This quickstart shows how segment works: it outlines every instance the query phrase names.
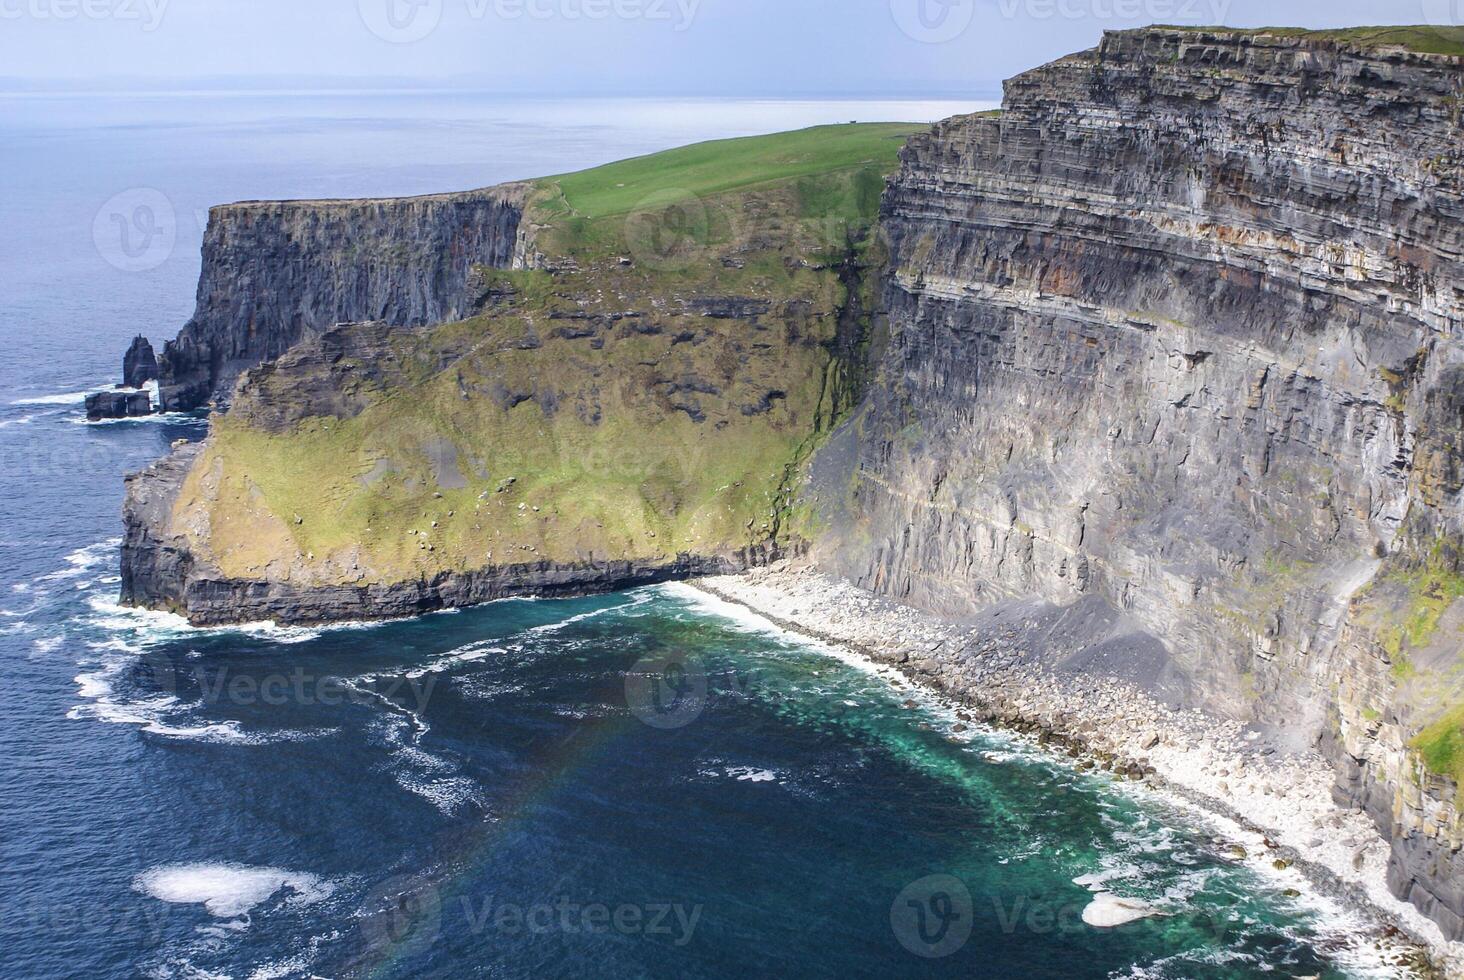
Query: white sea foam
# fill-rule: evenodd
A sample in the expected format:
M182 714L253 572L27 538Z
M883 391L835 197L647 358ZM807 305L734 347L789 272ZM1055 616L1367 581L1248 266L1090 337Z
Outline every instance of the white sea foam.
M138 650L117 640L87 645L102 654L100 662L87 665L93 668L75 675L79 696L90 703L73 706L67 713L67 719L137 726L144 733L181 741L255 746L309 740L334 734L338 729L300 730L280 730L264 733L246 732L236 720L204 721L193 716L201 704L184 704L170 693L129 699L117 695L117 683L138 660Z
M77 549L64 557L66 567L42 576L36 581L60 581L79 577L96 567L115 559L116 554L121 542L121 538L114 538Z
M88 395L94 393L95 389L86 391L61 393L14 400L9 404L20 406L66 405L76 405L83 404Z
M1102 871L1081 876L1073 879L1073 884L1095 893L1101 893L1106 891L1108 882L1116 878L1125 878L1131 876L1133 869L1110 868Z
M757 783L778 781L780 777L777 772L770 770L744 766L742 767L733 767L726 770L726 775L738 781Z
M1097 894L1092 901L1083 911L1082 918L1085 923L1095 928L1106 929L1115 928L1159 914L1159 910L1143 901L1124 898L1106 892Z
M113 692L112 678L115 672L108 670L91 673L84 673L77 675L74 679L78 686L80 696L89 700L99 700L109 697Z
M463 695L479 701L488 701L522 692L524 686L497 678L477 675L465 675L452 678L451 682Z
M120 701L111 697L110 686L106 680L95 675L80 675L77 679L82 696L96 696L93 702L72 707L65 716L71 720L87 720L113 724L133 725L144 733L177 741L244 746L260 746L317 739L336 733L338 729L295 730L283 729L265 733L245 731L236 720L206 721L192 719L188 713L194 708L182 704L172 696L138 701Z
M91 596L87 603L96 615L90 618L89 623L109 632L131 632L145 639L169 639L196 631L185 618L173 613L136 607L123 606L113 598L104 596Z
M194 627L186 618L170 612L125 606L108 596L91 596L87 602L97 615L90 619L91 624L107 631L131 633L145 642L161 641L187 636L242 634L283 644L297 644L314 640L323 634L324 629L284 626L269 622L260 622L224 627ZM344 623L330 629L364 628L380 624Z
M452 816L470 804L482 805L482 795L478 784L469 777L425 778L408 770L396 773L397 784L404 789L426 800L445 815Z
M465 646L452 651L404 674L409 680L419 680L429 674L443 672L459 665L480 661L494 655L507 653L507 649L501 646L480 643Z
M568 617L564 620L530 628L526 632L530 634L543 635L555 633L575 624L597 618L606 614L619 613L644 605L654 599L654 593L648 590L632 593L630 602L598 609Z
M31 415L10 419L0 420L0 428L5 428L24 425L35 421L40 417Z
M730 621L744 632L764 634L836 660L865 674L878 677L903 692L911 686L896 670L878 664L842 646L832 644L789 630L741 605L729 602L683 583L668 583L654 587L662 593L678 600L699 613Z
M248 980L279 980L298 977L315 976L308 967L319 957L323 944L338 941L342 937L340 931L332 930L331 932L311 937L305 950L298 951L283 959L257 966L248 976Z
M199 863L159 866L138 875L133 884L134 890L170 904L202 904L211 915L230 920L243 915L284 891L288 891L287 904L298 906L315 904L329 897L335 888L331 882L311 874L267 867L255 867L231 863Z

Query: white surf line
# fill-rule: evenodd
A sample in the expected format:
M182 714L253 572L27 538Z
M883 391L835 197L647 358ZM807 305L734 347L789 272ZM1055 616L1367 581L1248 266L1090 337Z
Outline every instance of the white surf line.
M1375 950L1357 934L1361 928L1371 932L1378 924L1390 924L1391 917L1369 900L1360 908L1325 893L1321 884L1297 866L1282 871L1267 862L1266 831L1249 828L1244 818L1215 809L1209 798L1191 798L1182 788L1161 780L1135 784L1116 778L1103 781L1116 791L1141 803L1140 785L1149 793L1246 850L1246 867L1262 876L1284 883L1301 893L1310 911L1323 918L1316 926L1328 928L1319 938L1335 938L1350 952L1351 969L1361 969L1366 976L1380 978L1411 977L1417 975L1386 961L1385 956L1396 958L1411 945L1383 940ZM670 583L658 587L668 594L684 598L705 611L816 650L889 682L899 692L918 695L915 699L953 721L962 706L931 685L914 682L895 668L875 661L853 645L781 620L741 601L727 598L696 582ZM1080 772L1070 757L1039 745L1035 737L1007 731L985 722L970 722L969 726L991 737L1019 743L1048 762L1090 778L1101 778L1098 774ZM1429 944L1413 939L1419 948L1429 948Z
M377 701L390 713L407 719L412 727L411 746L420 748L421 739L432 730L430 724L416 712L399 704L390 698L365 686L361 683L379 680L385 672L365 675L351 679L343 679L343 683L351 690L366 699Z
M87 396L108 389L102 388L92 388L85 391L36 396L14 400L8 403L13 406L66 406L83 404Z
M643 597L628 593L631 597L631 601L571 616L561 621L541 625L524 629L519 635L542 635L554 633L575 624L597 618L608 613L616 612L646 604L650 600L649 596Z

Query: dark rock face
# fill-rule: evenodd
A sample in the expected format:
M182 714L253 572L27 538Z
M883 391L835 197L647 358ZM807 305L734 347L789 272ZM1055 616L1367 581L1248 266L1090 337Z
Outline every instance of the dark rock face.
M301 342L281 357L244 373L237 386L231 410L254 427L269 432L284 431L305 417L328 416L345 419L354 418L364 408L368 396L393 384L406 383L401 363L390 356L392 337L401 333L402 329L380 322L356 324L339 324ZM455 352L443 347L441 354L446 360Z
M158 378L158 366L154 350L147 338L138 335L134 340L124 356L123 377L122 383L124 387L137 389Z
M88 395L85 403L88 420L93 421L146 416L152 414L151 396L145 391L107 391Z
M188 580L194 562L185 542L165 537L159 529L167 527L172 509L184 480L202 448L202 444L184 444L147 469L128 476L123 508L124 530L121 560L121 588L122 602L177 607L177 598L182 584Z
M1155 29L1108 35L1100 47L1011 80L1001 118L958 117L911 141L884 205L895 272L886 292L891 336L872 398L817 463L814 489L833 531L815 550L825 565L862 585L940 612L966 614L1002 599L1035 595L1066 604L1101 598L1162 639L1190 684L1191 703L1266 726L1299 749L1320 745L1340 765L1339 798L1369 810L1394 843L1394 885L1456 936L1464 936L1464 831L1450 786L1423 776L1406 746L1426 705L1401 685L1376 627L1359 612L1370 582L1402 560L1422 560L1439 536L1460 534L1460 366L1464 361L1464 140L1460 112L1464 64L1446 56L1354 50L1318 41Z
M176 339L167 344L159 362L162 409L190 410L225 401L240 373L280 356L300 341L342 322L378 320L396 328L433 324L471 315L477 297L471 283L474 266L508 267L515 254L526 186L508 185L469 193L389 200L254 202L218 207L211 212L203 246L203 268L195 314Z
M510 597L568 598L623 590L702 576L732 574L764 562L763 558L682 555L671 561L657 564L623 561L570 565L543 562L440 575L431 580L385 585L339 586L293 586L289 583L199 578L189 566L187 551L146 548L147 555L157 555L160 561L147 570L151 577L146 583L134 575L132 585L154 605L159 597L175 595L175 610L185 611L194 626L225 625L241 622L241 615L295 626L412 617L446 609L464 608ZM183 592L158 591L185 582Z

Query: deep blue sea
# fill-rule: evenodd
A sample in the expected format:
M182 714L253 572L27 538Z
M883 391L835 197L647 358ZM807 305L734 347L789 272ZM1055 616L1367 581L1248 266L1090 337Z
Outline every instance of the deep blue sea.
M1296 879L1229 861L1212 825L1142 789L1083 774L1016 739L958 729L950 710L888 677L675 586L570 602L515 601L409 622L319 630L192 630L177 618L118 607L117 551L122 478L206 426L188 417L85 425L81 395L114 382L131 336L171 337L191 312L206 207L238 199L416 194L564 171L696 140L855 119L931 119L979 105L641 101L503 102L482 95L254 94L0 97L0 677L0 977L757 977L1207 978L1380 976L1351 922L1319 899L1286 897ZM1097 931L1080 920L1094 894L1078 878L1164 913L1118 930Z

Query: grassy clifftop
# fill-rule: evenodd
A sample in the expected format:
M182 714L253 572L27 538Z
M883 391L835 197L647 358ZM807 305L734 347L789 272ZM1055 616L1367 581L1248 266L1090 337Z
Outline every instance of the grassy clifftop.
M1254 28L1208 27L1202 28L1165 26L1171 30L1195 30L1251 36L1303 37L1349 44L1364 48L1378 48L1397 47L1421 53L1464 56L1464 26L1411 25L1360 27L1324 30L1278 27Z
M872 231L884 183L913 124L839 126L694 146L537 182L525 216L529 243L523 269L477 271L480 316L415 332L363 325L337 329L245 379L230 413L220 418L173 511L173 528L228 577L319 584L407 581L443 572L504 565L720 554L788 539L799 466L853 400L870 337L873 277L884 256Z

